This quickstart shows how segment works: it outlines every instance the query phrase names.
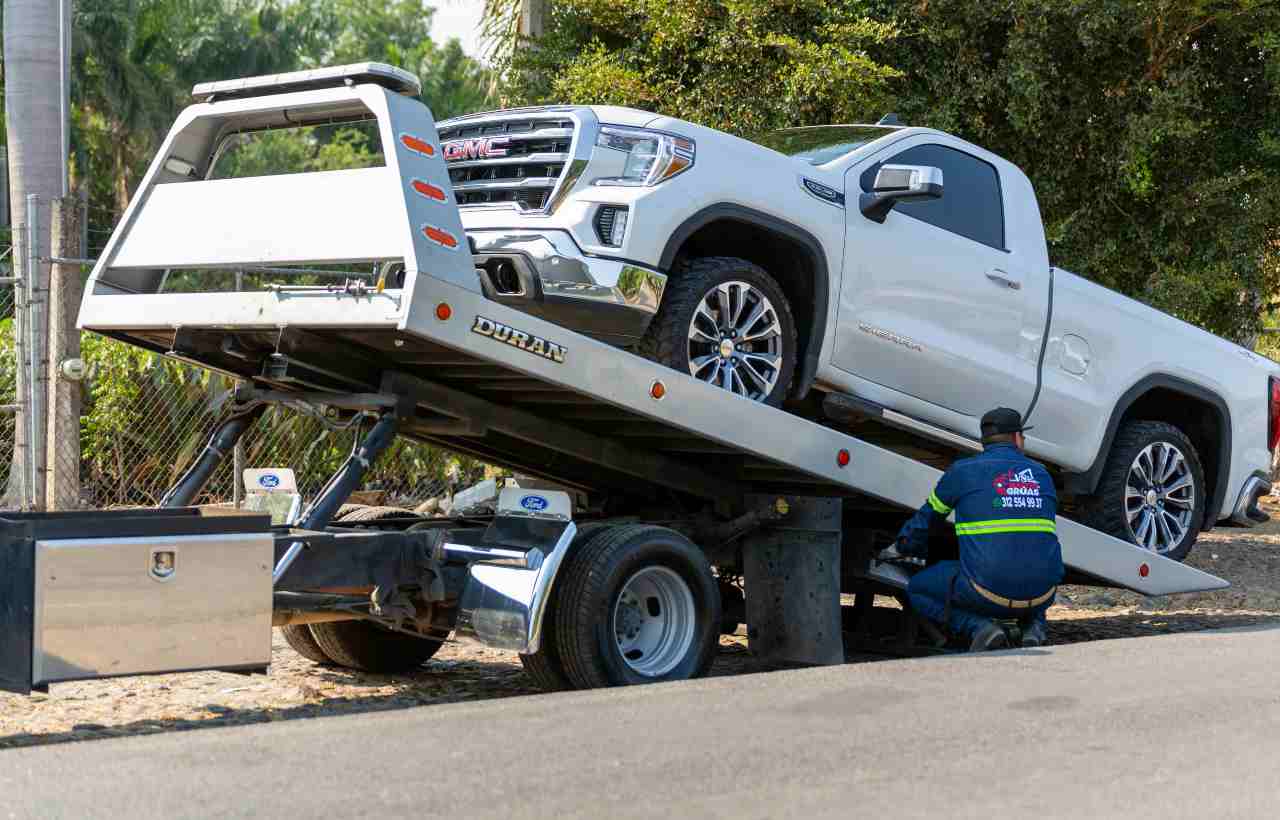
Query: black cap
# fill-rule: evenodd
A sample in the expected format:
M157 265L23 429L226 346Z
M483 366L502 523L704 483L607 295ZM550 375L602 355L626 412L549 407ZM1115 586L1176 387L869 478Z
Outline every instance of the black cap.
M1010 408L1001 407L989 411L981 418L980 425L982 439L997 435L1024 432L1033 428L1029 426L1024 426L1019 412Z

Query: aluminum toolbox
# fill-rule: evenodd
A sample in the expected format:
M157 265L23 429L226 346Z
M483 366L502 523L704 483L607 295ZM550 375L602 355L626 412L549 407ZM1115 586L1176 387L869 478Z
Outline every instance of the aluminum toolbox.
M0 688L21 693L45 689L49 683L137 674L206 669L245 671L265 669L270 661L273 541L267 516L203 516L193 508L33 514L8 514L0 520Z

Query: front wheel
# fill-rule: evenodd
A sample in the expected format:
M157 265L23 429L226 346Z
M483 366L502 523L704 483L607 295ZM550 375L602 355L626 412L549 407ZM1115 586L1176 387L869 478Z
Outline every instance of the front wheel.
M1178 428L1164 422L1135 421L1124 424L1118 431L1097 489L1083 504L1086 524L1173 560L1183 560L1191 550L1201 530L1206 510L1205 476L1199 456L1191 440Z
M709 257L684 260L673 272L660 307L638 348L641 355L751 400L777 406L784 400L791 383L797 360L797 332L792 310L780 286L764 269L746 260L729 257Z

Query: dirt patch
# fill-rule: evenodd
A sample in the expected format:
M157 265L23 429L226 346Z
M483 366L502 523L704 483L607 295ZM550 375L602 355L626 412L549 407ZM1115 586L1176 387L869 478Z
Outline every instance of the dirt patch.
M270 675L245 676L222 673L192 673L54 685L47 696L24 697L0 695L0 748L311 717L399 709L425 705L536 694L514 654L463 643L449 644L419 670L410 675L383 676L319 667L293 653L276 633ZM1124 591L1064 586L1057 605L1049 611L1051 644L1163 634L1280 622L1280 505L1271 502L1267 507L1276 520L1255 530L1218 530L1202 536L1188 563L1232 582L1228 590L1151 598ZM723 638L713 675L743 674L753 669L742 635Z

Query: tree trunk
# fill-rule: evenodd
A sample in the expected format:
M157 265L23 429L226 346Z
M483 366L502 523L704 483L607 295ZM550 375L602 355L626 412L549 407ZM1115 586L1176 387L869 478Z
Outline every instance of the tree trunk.
M9 158L12 221L15 226L28 223L27 196L35 193L40 199L39 230L33 238L38 257L49 257L50 204L62 194L62 177L66 158L61 155L60 31L59 4L51 0L4 0L4 59L6 127ZM23 456L29 448L24 417L17 419L14 462L7 494L12 499L16 488L21 486ZM48 265L40 264L28 272L26 258L14 258L17 275L31 278L38 299L43 299L48 285ZM18 362L26 356L25 316L18 315L16 323ZM18 367L19 397L26 391L27 374ZM43 437L44 418L34 419L37 436Z

